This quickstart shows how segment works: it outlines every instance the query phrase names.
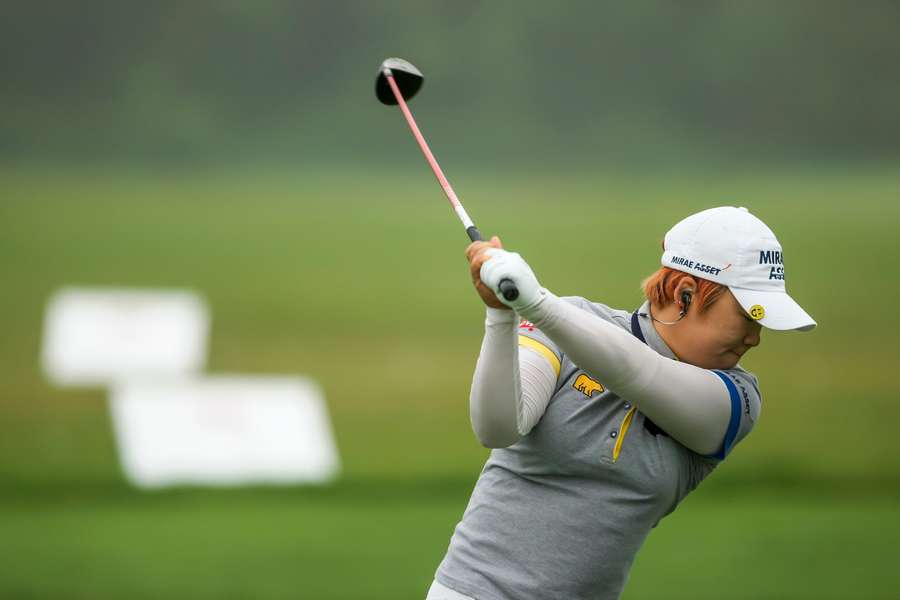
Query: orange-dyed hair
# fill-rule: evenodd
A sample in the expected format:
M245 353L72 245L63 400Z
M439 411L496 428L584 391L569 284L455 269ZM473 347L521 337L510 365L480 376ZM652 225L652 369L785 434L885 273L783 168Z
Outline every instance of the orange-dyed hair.
M662 267L643 281L642 286L645 296L655 305L664 307L674 302L677 286L686 278L690 278L697 282L697 290L692 299L701 312L714 303L725 291L726 287L706 279L695 277L687 273L667 267Z

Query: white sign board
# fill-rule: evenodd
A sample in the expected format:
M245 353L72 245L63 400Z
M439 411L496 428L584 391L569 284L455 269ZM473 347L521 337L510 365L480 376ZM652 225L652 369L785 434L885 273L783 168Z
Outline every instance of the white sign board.
M135 376L166 376L181 375L202 370L205 364L210 315L205 304L196 294L184 291L65 288L51 298L46 312L42 356L44 369L50 380L59 385L107 385L118 380Z
M309 379L298 377L228 376L223 375L179 381L125 381L114 388L111 400L112 416L122 464L128 479L137 486L149 488L182 484L216 485L322 483L337 477L339 460L323 396L318 386Z

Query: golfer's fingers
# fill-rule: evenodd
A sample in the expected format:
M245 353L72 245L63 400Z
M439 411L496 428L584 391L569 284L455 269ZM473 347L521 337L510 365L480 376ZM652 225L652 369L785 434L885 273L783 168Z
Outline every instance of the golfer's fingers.
M466 249L466 258L471 262L474 256L489 248L502 248L502 244L498 236L494 236L488 241L480 241L472 242Z
M466 249L465 253L467 260L471 262L472 258L478 253L489 247L489 243L484 241L476 241L469 244Z
M481 267L485 262L491 258L487 251L490 249L495 247L483 242L484 246L473 252L469 262L470 274L473 280L477 282L479 280Z

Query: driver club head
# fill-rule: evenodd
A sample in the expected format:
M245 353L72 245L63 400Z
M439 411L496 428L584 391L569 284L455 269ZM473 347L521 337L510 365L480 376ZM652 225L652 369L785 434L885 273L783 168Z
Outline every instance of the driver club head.
M421 87L424 80L422 73L413 65L407 61L399 58L387 58L379 67L375 85L375 93L379 101L386 105L397 105L398 103L390 87L385 74L385 69L389 69L405 101L413 97Z

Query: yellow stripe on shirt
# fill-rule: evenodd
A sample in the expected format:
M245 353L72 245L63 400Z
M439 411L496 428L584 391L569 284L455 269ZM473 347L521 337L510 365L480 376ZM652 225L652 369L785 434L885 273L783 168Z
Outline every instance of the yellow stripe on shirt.
M536 351L546 358L553 368L557 377L559 376L561 368L560 360L556 356L550 349L541 343L531 338L522 335L518 335L519 345L532 349Z
M616 442L613 451L613 462L616 462L619 456L624 438L632 420L637 407L633 406L626 414L622 422Z

